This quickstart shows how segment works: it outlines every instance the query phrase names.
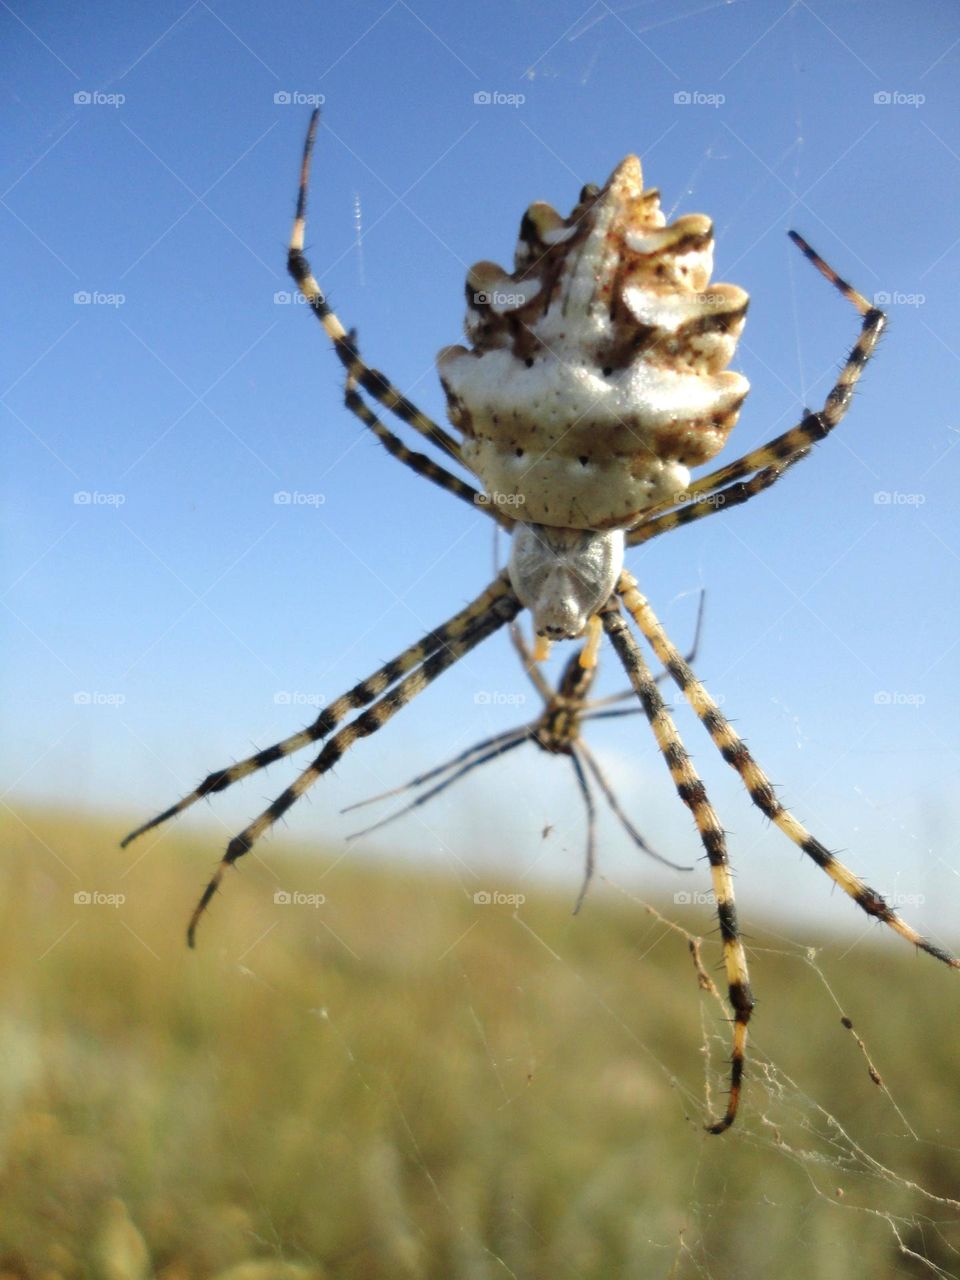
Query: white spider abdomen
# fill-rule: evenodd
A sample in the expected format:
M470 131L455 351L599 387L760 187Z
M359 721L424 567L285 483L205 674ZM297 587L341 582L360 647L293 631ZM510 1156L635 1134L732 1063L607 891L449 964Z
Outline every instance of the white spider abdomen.
M643 191L639 160L628 156L600 192L588 187L568 220L544 203L532 205L523 219L514 273L481 261L467 274L467 335L473 347L446 347L437 359L452 422L464 433L463 456L495 501L511 504L521 520L550 526L597 530L630 527L643 511L684 491L691 467L705 463L723 447L749 387L742 375L726 371L744 322L748 295L735 285L708 285L712 264L712 223L702 215L687 215L665 226L657 191Z

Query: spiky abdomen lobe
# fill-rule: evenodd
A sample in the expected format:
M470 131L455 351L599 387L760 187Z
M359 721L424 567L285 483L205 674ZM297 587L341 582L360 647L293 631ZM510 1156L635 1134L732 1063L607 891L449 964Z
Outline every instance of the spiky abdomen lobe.
M735 372L680 372L641 361L610 373L541 351L528 366L507 349L472 352L457 346L442 353L439 365L452 422L464 433L463 455L496 503L508 505L522 521L578 529L627 528L650 507L679 500L689 481L689 468L709 461L724 445L748 389L747 380Z
M562 528L599 531L630 526L652 506L679 501L689 479L688 468L709 461L723 446L749 387L743 376L726 371L744 323L749 297L739 286L711 282L713 239L710 218L688 213L667 225L655 190L644 190L639 159L628 155L601 189L586 186L568 219L539 201L523 217L512 273L490 261L477 262L468 272L466 334L471 346L445 348L438 361L452 423L463 432L463 456L497 504L508 504L521 521Z

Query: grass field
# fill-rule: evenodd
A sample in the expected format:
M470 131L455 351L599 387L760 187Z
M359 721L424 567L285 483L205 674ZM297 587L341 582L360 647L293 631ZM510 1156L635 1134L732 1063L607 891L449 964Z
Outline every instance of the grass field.
M187 915L220 849L217 835L184 827L122 855L115 844L125 824L27 811L3 820L0 1277L201 1277L231 1271L236 1280L284 1277L594 1280L697 1277L903 1277L960 1274L960 976L876 933L870 946L804 936L802 945L752 929L750 956L759 999L742 1119L726 1137L706 1136L701 1124L723 1102L728 1030L724 1009L698 979L685 936L628 894L599 883L575 920L569 895L525 885L525 903L477 903L478 886L278 842L227 880L189 953L182 938ZM704 938L703 965L714 974L718 953L708 908L652 904L668 920ZM275 902L277 891L315 900Z

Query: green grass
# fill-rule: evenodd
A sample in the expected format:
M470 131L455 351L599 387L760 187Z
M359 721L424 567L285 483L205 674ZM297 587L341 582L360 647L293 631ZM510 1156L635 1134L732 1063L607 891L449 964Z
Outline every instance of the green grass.
M574 920L570 895L527 885L522 907L474 904L475 888L516 888L494 876L483 886L302 848L299 857L275 844L228 878L189 953L182 938L187 915L220 849L216 835L178 830L121 854L115 844L124 824L27 811L4 821L0 1115L0 1277L201 1278L256 1260L276 1265L234 1275L270 1277L603 1280L619 1277L910 1277L960 1273L960 1206L933 1197L960 1198L960 1100L958 1088L960 977L877 933L870 946L804 936L817 952L752 929L751 962L759 1000L743 1112L735 1129L720 1139L702 1132L709 1106L722 1107L728 1028L716 999L699 987L685 939L624 894L599 884ZM685 929L705 934L704 963L712 973L718 956L708 909L653 904ZM322 907L274 904L275 889L325 894ZM121 906L74 903L81 890L125 894ZM839 1019L850 1016L884 1085L872 1083L865 1054Z

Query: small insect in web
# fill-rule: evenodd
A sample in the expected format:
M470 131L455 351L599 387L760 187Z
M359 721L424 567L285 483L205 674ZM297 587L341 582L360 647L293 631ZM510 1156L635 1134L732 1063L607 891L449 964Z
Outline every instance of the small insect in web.
M355 743L377 731L446 670L528 608L538 638L586 640L579 661L591 667L605 633L634 689L681 801L690 809L711 871L733 1027L729 1093L724 1113L705 1126L718 1135L735 1121L741 1096L748 1026L754 1005L737 916L726 834L654 681L629 617L689 704L723 758L740 776L754 805L867 914L947 965L960 969L960 960L918 932L793 816L719 707L672 643L624 562L624 552L694 521L731 510L770 488L839 425L884 327L885 316L833 270L794 230L789 233L796 246L860 317L861 330L823 406L765 444L691 482L689 469L709 462L724 445L750 387L743 375L727 370L745 320L748 297L737 285L711 283L713 238L710 218L690 213L667 224L655 189L644 189L639 159L622 160L603 187L585 186L568 218L543 202L531 205L522 219L513 272L484 260L468 272L466 336L471 345L441 350L437 363L455 435L429 417L359 354L356 332L348 332L328 304L303 251L309 169L319 120L315 112L306 138L288 268L346 370L344 403L398 461L508 529L513 539L509 565L474 600L322 710L312 724L246 759L211 773L192 792L129 834L122 845L263 767L326 738L318 755L264 812L233 838L189 919L188 943L225 874ZM444 461L413 451L382 421L361 392L431 444ZM449 468L452 463L481 483L483 493Z
M430 801L477 768L530 741L546 753L568 757L587 816L587 832L583 879L573 910L578 914L596 869L596 806L590 781L594 782L627 835L640 851L675 870L689 871L694 869L674 863L653 849L624 811L603 768L580 732L585 722L635 716L642 712L633 689L594 700L590 696L598 666L587 660L586 645L570 656L555 687L547 680L539 666L537 653L529 648L517 621L510 624L510 636L525 672L545 705L540 715L528 723L477 742L473 746L399 786L344 808L343 814L435 783L397 811L346 838L356 839L381 829ZM689 663L696 659L702 629L704 592L700 594L693 642L684 660ZM653 677L658 686L667 676L664 671ZM542 831L545 839L554 829L550 823ZM618 705L630 700L634 705L627 707Z

